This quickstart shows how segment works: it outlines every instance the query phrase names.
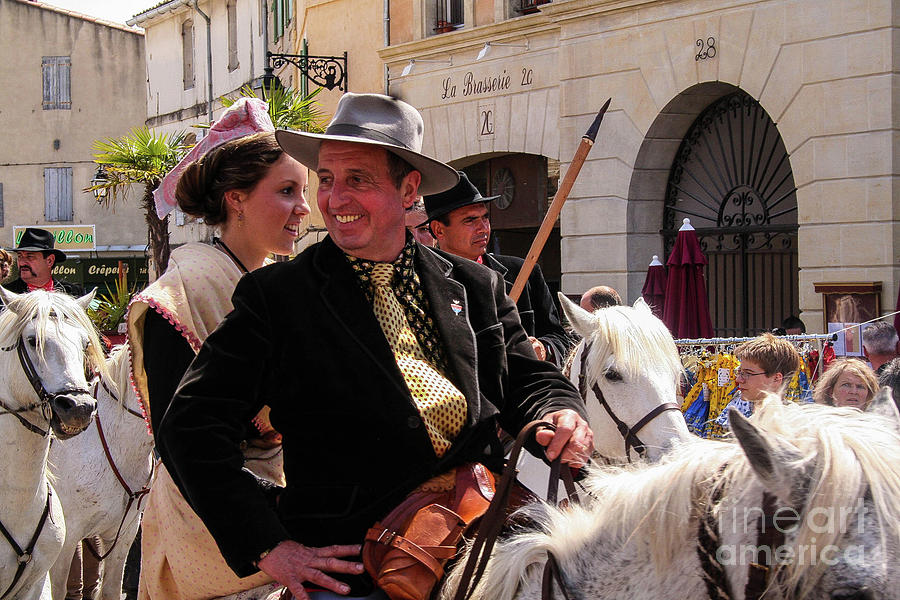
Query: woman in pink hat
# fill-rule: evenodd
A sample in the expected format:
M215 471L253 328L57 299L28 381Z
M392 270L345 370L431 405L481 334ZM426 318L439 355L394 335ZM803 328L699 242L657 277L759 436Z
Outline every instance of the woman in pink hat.
M302 221L308 214L306 168L283 151L276 141L264 102L256 99L241 99L215 123L208 134L166 178L156 193L157 210L161 217L177 206L187 214L219 229L211 244L189 243L173 251L166 273L133 299L127 318L133 380L150 427L154 436L184 372L208 335L232 309L231 295L242 274L263 266L270 254L291 255ZM221 597L258 587L272 581L263 573L239 579L226 564L209 533L178 490L172 477L160 463L143 516L139 597L143 599L179 600ZM248 423L245 457L246 467L262 479L283 485L280 438L269 423L266 407Z

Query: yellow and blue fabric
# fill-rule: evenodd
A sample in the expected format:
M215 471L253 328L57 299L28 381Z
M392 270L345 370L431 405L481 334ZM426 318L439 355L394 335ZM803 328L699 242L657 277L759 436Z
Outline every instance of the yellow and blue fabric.
M696 382L687 395L681 407L690 430L697 435L704 438L725 436L727 430L716 421L732 400L736 388L734 370L740 363L732 354L721 354L704 358L699 361L696 376ZM728 377L724 385L719 385L719 369L727 369Z

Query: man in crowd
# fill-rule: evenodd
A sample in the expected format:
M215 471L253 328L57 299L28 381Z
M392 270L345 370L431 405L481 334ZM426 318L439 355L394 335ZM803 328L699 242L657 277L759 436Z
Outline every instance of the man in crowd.
M621 298L616 290L610 287L601 285L597 286L591 288L583 294L580 300L580 306L585 310L591 312L611 306L617 306L622 304Z
M429 247L436 247L436 242L430 230L424 203L421 197L406 211L405 222L406 227L417 241L422 244Z
M459 172L459 182L453 189L424 197L431 228L439 248L449 253L481 263L499 273L506 283L507 292L511 289L524 263L523 259L516 257L486 253L491 231L488 203L497 197L483 197L464 172ZM550 361L557 366L563 365L573 342L562 326L550 291L544 279L539 266L535 265L516 304L524 328L539 359Z
M79 285L52 278L52 271L54 266L66 261L66 254L55 248L55 240L53 234L46 230L35 228L27 228L23 233L19 244L15 249L20 277L3 286L8 290L17 293L24 293L38 289L61 292L77 297L84 295L84 289Z
M161 456L189 502L208 527L229 565L242 577L261 569L302 598L304 582L339 593L380 598L354 558L366 531L424 481L464 463L478 461L496 470L504 459L497 426L514 433L535 417L555 422L557 431L541 430L534 447L575 466L584 463L593 443L578 393L553 365L537 360L499 275L474 263L418 245L404 226L404 214L420 193L436 193L454 186L458 177L452 169L421 154L423 120L412 106L384 95L347 93L340 100L334 118L324 134L278 131L276 137L286 152L318 173L317 201L330 235L289 262L271 265L245 275L233 294L234 309L206 341L182 381L156 435ZM246 422L265 404L270 405L272 425L283 435L286 486L273 502L243 470L240 448Z
M866 358L878 376L882 373L886 364L900 355L900 339L893 324L885 321L877 321L868 325L863 331L863 351Z

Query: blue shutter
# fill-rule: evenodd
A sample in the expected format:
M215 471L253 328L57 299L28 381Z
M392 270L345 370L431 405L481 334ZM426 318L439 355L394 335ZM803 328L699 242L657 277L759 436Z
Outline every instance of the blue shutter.
M57 57L58 90L57 103L57 107L61 109L71 109L71 58L68 56Z
M56 77L55 63L51 60L55 57L42 57L42 87L43 97L42 106L44 110L56 109L55 97Z
M73 220L72 177L72 168L68 167L60 168L44 168L45 218L48 222Z
M72 186L73 174L73 169L69 167L60 168L59 185L59 220L64 221L72 221L74 213L73 208L73 190Z

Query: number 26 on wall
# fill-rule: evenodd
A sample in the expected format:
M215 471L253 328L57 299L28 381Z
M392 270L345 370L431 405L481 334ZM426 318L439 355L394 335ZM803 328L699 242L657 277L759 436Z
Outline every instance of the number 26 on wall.
M493 110L489 109L480 109L480 136L494 135L494 119Z

